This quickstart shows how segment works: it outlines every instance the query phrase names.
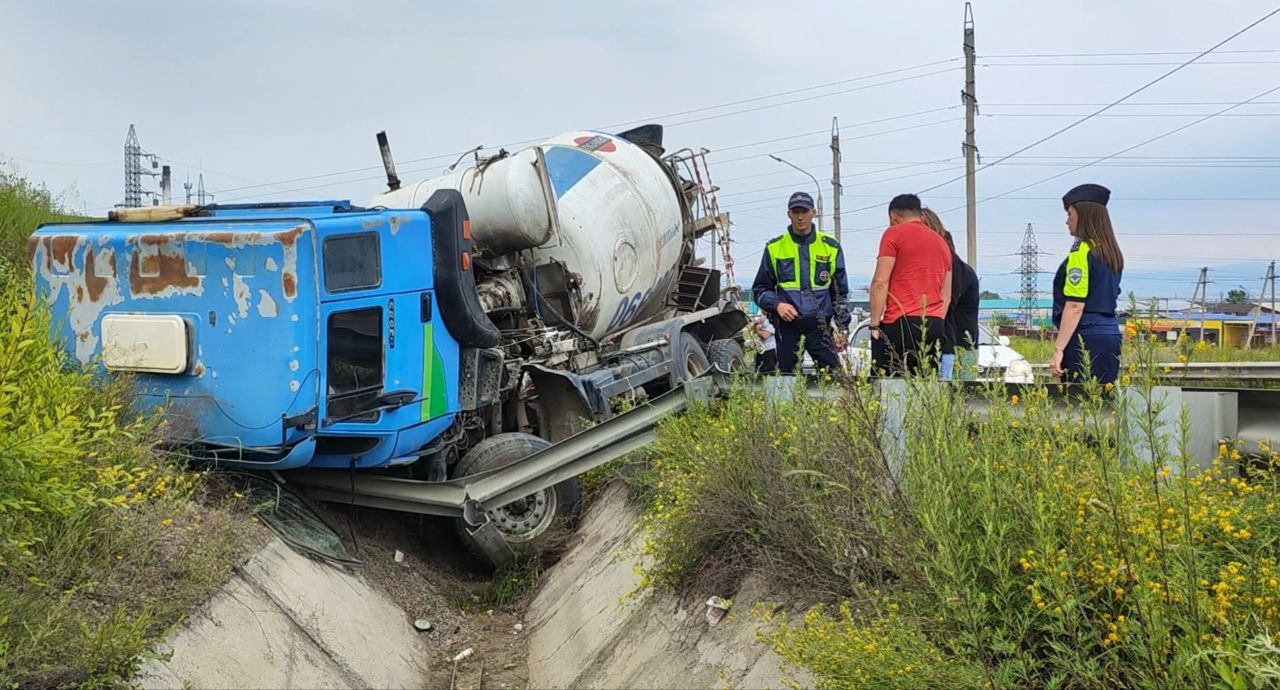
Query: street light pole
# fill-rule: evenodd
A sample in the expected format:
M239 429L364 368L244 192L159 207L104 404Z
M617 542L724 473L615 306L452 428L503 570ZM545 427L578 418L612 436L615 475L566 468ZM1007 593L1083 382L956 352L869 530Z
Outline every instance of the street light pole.
M773 154L769 154L769 157L776 161L784 164L808 176L813 182L818 193L816 213L817 215L817 228L820 233L822 229L823 199L822 192L822 188L815 177L805 170Z

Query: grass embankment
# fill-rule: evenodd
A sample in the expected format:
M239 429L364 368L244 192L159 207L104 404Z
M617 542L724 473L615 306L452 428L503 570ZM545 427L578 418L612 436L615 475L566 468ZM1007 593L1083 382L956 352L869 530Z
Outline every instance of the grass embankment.
M155 446L160 419L132 414L127 381L107 386L83 371L49 340L50 315L33 301L26 255L26 238L39 222L63 218L47 192L0 170L0 394L0 687L105 686L129 678L148 647L225 579L255 531L248 529L248 518L208 497L202 476L185 471Z
M1054 406L1045 387L1011 399L1000 386L986 391L987 415L979 419L948 387L910 380L900 443L885 430L882 402L868 382L844 382L835 402L811 400L802 394L773 401L746 390L663 424L651 465L637 478L646 490L644 584L661 587L696 582L725 592L746 571L761 573L799 600L825 602L797 615L758 607L761 636L786 660L815 674L823 688L902 687L954 688L1271 687L1280 680L1280 650L1273 645L1280 626L1280 515L1276 476L1225 447L1216 458L1191 458L1177 442L1150 455L1151 438L1180 430L1157 428L1159 402L1149 395L1158 367L1152 349L1135 352L1137 396L1115 396L1096 388L1066 412Z

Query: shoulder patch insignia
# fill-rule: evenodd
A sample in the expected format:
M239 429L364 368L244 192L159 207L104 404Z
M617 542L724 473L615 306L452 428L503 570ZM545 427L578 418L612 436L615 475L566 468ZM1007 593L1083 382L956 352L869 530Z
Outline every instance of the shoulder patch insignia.
M1079 285L1084 274L1080 268L1072 268L1068 270L1067 278L1070 283L1074 285Z

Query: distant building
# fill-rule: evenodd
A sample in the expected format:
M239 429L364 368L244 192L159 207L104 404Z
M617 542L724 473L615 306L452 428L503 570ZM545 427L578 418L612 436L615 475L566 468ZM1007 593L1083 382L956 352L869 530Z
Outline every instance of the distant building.
M1280 333L1276 333L1280 320L1270 309L1269 305L1219 303L1204 305L1203 310L1193 306L1175 311L1158 313L1154 319L1147 317L1137 317L1133 319L1139 330L1151 332L1170 341L1175 341L1182 335L1194 340L1201 340L1222 347L1243 347L1249 337L1249 331L1253 328L1253 346L1265 345L1273 341L1273 337L1280 343Z
M982 299L979 303L979 321L992 325L993 320L1010 322L1019 325L1027 324L1027 318L1021 299ZM1049 298L1041 298L1034 301L1034 307L1030 322L1033 327L1050 328L1053 301Z

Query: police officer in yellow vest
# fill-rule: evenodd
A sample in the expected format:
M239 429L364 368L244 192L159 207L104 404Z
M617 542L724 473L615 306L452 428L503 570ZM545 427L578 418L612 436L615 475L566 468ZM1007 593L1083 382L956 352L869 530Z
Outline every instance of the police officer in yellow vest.
M753 296L756 303L769 317L776 329L778 368L784 374L793 372L799 357L800 340L818 368L841 368L837 351L844 348L850 321L847 299L848 287L843 252L833 236L818 232L814 227L814 203L811 195L802 191L791 195L788 201L788 217L791 222L786 232L766 246L753 286ZM833 338L829 323L833 321L839 333Z

